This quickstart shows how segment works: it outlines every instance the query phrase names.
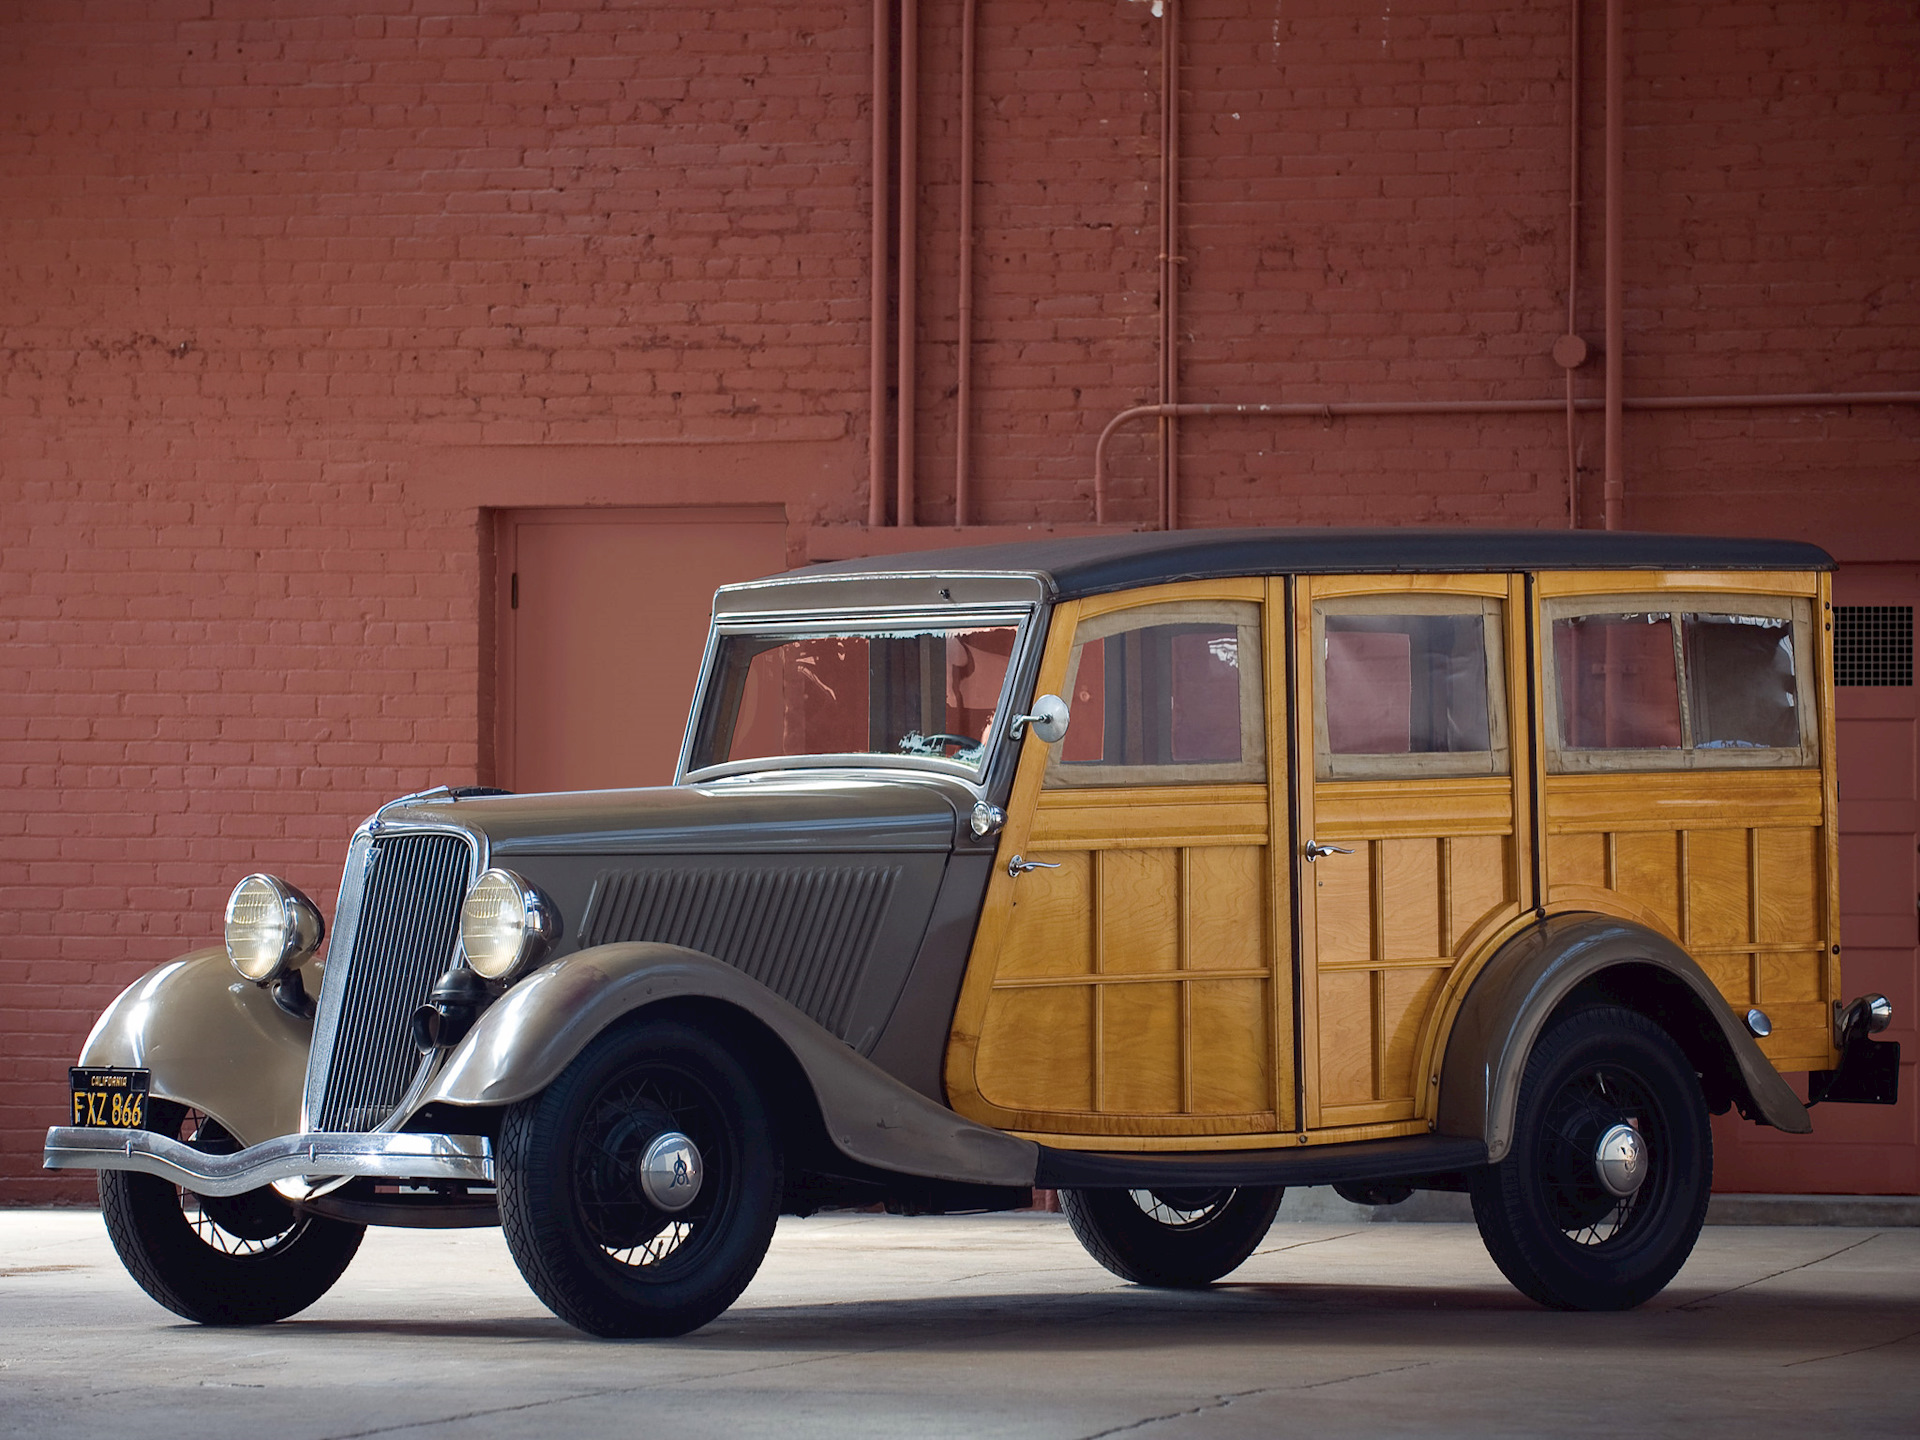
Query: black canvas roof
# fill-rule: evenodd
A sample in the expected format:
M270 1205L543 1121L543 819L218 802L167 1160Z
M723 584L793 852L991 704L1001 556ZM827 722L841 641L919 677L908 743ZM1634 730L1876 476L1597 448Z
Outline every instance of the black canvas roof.
M1661 570L1828 570L1835 564L1825 550L1804 542L1586 530L1306 527L1191 530L1051 538L833 562L791 573L786 579L977 572L1010 572L1040 576L1062 599L1182 580L1293 573L1472 573L1578 569Z

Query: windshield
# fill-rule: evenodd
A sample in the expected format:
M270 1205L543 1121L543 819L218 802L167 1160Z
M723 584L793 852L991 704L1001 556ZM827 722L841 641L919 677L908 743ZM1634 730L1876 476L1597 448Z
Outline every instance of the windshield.
M945 759L978 772L983 762L984 744L999 708L1018 629L1014 623L959 623L858 630L763 631L722 636L689 769L767 758L867 754Z

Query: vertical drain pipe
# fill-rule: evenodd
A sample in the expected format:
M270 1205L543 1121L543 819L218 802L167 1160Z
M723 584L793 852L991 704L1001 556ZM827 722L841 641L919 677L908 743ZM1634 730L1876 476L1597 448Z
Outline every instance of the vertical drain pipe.
M890 148L890 0L873 0L872 157L872 204L870 238L870 404L868 527L876 529L885 526L887 517L885 450L887 411L886 377L888 344L888 204Z
M1624 59L1622 0L1607 0L1606 8L1604 281L1605 285L1605 465L1603 495L1605 529L1620 528L1624 505L1623 405L1622 225L1623 119L1622 108Z
M974 242L973 177L975 137L975 50L978 0L965 0L962 13L960 156L959 183L960 195L957 315L958 319L955 472L955 525L961 528L970 524L969 495Z
M1178 0L1164 0L1163 41L1160 260L1161 317L1160 338L1160 404L1170 407L1178 403L1178 154L1179 132ZM1160 491L1159 522L1162 530L1178 529L1178 437L1176 416L1171 412L1161 415Z
M1577 296L1581 193L1580 147L1582 91L1581 60L1581 0L1570 0L1569 214L1568 229L1567 326L1556 357L1562 360L1565 380L1568 507L1568 528L1579 527L1577 423L1574 370L1585 357L1585 346L1579 342Z
M896 365L898 396L897 422L896 526L915 525L915 447L917 295L917 120L919 96L918 0L901 0L900 118L899 129L899 236Z

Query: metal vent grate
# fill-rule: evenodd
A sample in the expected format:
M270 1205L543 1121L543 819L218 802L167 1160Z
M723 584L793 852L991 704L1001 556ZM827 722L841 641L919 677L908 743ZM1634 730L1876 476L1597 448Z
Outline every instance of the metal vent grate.
M603 873L596 879L582 927L582 948L618 941L656 941L707 953L755 978L828 1030L841 1036L900 872L897 868L768 868L763 869L669 870Z
M1834 606L1835 683L1840 686L1873 687L1912 687L1914 680L1914 607L1910 605Z
M380 1126L399 1102L420 1060L410 1038L410 1019L454 954L459 912L469 876L470 848L463 838L442 833L381 837L368 849L362 899L350 953L338 979L330 960L326 983L341 985L316 1128L322 1131L369 1131ZM322 995L323 1010L333 997Z

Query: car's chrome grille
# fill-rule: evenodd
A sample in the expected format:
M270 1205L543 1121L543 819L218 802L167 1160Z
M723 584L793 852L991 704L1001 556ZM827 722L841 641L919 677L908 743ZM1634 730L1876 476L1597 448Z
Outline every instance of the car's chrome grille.
M459 908L469 881L471 849L463 837L440 833L384 835L365 848L357 914L341 917L347 953L329 957L315 1039L319 1104L309 1123L320 1131L368 1131L383 1123L401 1100L420 1060L410 1036L410 1019L455 953Z

